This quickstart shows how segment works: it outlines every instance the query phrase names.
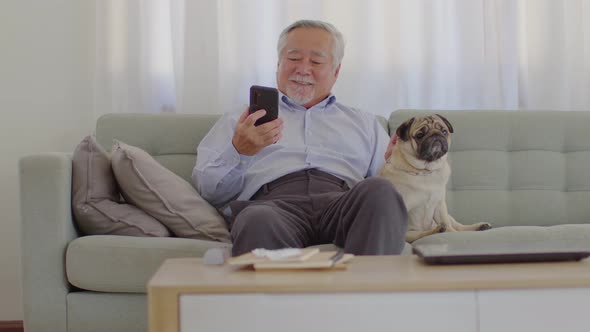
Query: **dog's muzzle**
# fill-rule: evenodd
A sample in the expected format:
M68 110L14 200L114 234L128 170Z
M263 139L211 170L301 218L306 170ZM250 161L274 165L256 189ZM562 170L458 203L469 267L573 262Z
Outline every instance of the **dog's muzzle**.
M429 162L437 160L443 156L448 152L448 144L446 138L442 135L437 134L428 137L423 140L419 146L418 157L422 160Z

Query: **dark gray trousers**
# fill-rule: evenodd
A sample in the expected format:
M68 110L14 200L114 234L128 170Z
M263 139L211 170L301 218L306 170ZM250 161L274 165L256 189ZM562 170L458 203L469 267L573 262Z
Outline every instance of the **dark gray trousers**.
M408 220L406 208L401 196L388 180L378 177L370 177L360 182L351 189L341 180L325 172L313 169L292 173L263 186L249 201L235 201L229 204L233 215L230 225L233 244L232 255L236 256L257 248L276 249L289 247L300 248L320 244L332 243L355 255L388 255L401 253L404 247Z

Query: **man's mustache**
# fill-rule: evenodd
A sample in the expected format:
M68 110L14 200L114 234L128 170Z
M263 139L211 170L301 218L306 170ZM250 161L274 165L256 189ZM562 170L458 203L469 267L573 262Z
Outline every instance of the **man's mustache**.
M294 81L298 83L313 84L315 84L315 81L309 77L298 75L292 75L294 76L290 76L289 79L290 81Z

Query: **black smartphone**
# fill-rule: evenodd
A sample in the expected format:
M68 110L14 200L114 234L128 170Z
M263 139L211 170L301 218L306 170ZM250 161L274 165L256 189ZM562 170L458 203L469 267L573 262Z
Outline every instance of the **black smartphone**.
M278 90L275 88L253 85L250 89L250 101L249 112L250 114L262 109L266 110L266 114L261 118L256 121L255 126L271 121L278 118Z

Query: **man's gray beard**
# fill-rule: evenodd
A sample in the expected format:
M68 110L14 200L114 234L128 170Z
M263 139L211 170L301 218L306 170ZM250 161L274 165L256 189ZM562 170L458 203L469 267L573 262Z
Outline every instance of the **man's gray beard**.
M301 106L305 105L313 100L313 93L310 93L309 96L303 96L299 97L296 93L293 93L292 89L287 88L287 95L292 101Z

